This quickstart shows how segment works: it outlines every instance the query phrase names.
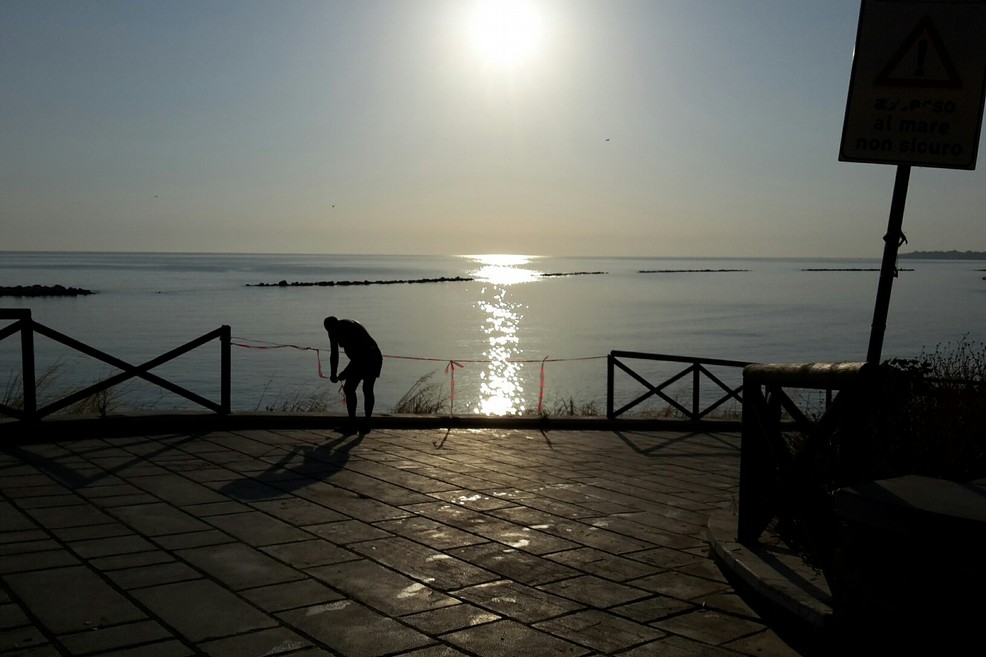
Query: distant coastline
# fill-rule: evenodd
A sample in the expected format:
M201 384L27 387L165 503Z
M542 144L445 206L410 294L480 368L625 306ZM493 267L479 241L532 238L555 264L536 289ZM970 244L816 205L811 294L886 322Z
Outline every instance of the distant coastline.
M986 260L986 252L980 251L963 251L952 250L948 251L914 251L906 253L900 253L899 257L903 258L922 259L966 260Z

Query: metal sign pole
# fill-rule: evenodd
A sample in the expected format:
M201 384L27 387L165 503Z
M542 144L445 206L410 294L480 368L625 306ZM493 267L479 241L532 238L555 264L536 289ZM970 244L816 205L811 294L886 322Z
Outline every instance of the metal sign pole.
M986 41L983 37L983 27L986 23L986 0L861 0L859 20L839 160L898 165L866 362L880 363L898 250L904 239L901 228L911 165L975 170L986 97Z
M881 356L893 282L897 275L896 261L899 247L905 240L901 229L910 173L910 165L900 164L897 169L887 232L884 237L885 245L867 356L867 363L879 364Z

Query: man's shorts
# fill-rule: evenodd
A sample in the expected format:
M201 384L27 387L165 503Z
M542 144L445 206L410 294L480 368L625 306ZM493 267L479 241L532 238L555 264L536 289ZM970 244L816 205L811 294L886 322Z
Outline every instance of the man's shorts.
M370 378L379 378L381 373L383 360L382 355L378 350L374 353L368 354L365 358L351 359L346 371L346 380L362 380Z

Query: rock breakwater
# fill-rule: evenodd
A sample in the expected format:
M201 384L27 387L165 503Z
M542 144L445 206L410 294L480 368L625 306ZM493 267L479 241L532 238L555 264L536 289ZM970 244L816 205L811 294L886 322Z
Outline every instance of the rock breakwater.
M289 282L283 279L277 283L269 283L247 284L248 287L321 287L346 286L389 285L404 284L439 283L472 281L472 278L462 277L447 277L412 279L382 280L344 281L301 281Z
M60 285L19 285L15 286L0 286L0 296L29 297L62 296L81 296L94 294L94 292L88 289L72 287L67 287Z

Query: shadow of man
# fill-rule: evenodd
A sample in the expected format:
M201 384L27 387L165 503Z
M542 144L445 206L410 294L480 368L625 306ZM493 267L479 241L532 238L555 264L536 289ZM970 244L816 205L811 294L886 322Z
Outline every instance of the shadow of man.
M316 481L324 481L344 469L349 459L351 450L363 441L363 433L348 432L328 442L309 446L297 446L287 452L265 471L254 477L229 482L220 489L221 493L231 498L242 501L256 501L278 497L284 493L301 489Z

